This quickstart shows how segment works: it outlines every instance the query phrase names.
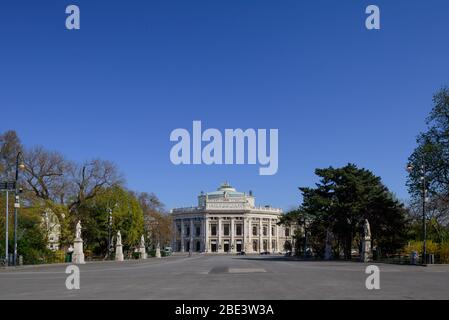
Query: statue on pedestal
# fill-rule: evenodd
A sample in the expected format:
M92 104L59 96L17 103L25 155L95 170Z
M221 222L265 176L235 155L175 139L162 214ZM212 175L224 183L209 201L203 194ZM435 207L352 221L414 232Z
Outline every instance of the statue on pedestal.
M364 232L362 242L362 251L361 258L362 262L368 262L372 260L372 253L371 240L371 236L370 225L367 219L365 219L364 226Z
M326 241L324 257L325 260L331 260L333 255L332 252L332 245L333 237L332 233L328 227L326 235Z
M147 259L147 255L145 247L145 239L143 234L141 237L139 250L141 259Z
M72 258L72 262L76 264L83 264L85 263L83 249L83 241L81 237L81 229L82 231L81 221L78 221L78 222L76 226L76 230L74 244L74 248Z
M158 241L156 248L156 255L155 253L156 258L161 258L161 254L160 245Z
M124 261L123 249L122 244L122 240L120 231L117 232L116 240L116 244L115 259L117 261Z

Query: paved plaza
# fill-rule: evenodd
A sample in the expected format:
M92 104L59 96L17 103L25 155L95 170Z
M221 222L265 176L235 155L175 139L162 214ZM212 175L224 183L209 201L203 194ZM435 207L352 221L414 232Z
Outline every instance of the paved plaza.
M161 259L138 260L121 262L92 262L80 266L80 290L67 290L65 283L67 276L65 272L67 265L32 266L15 269L0 269L0 299L174 299L202 300L217 299L245 300L264 299L282 300L287 299L449 299L449 266L436 266L428 267L379 264L381 290L366 290L365 285L367 264L344 262L311 262L297 261L279 256L194 255L190 257L179 255Z

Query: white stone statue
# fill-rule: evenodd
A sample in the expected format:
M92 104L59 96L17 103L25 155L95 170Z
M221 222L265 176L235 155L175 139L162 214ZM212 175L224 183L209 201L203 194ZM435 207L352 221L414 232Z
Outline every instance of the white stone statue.
M371 239L371 234L369 221L366 219L365 218L364 229L364 238L367 239Z
M138 251L141 253L141 259L147 259L147 255L145 246L145 242L144 235L141 236L140 247Z
M82 231L81 221L78 221L77 225L76 226L76 239L81 239L81 229Z
M76 264L83 264L85 263L84 258L83 245L83 241L81 238L81 232L82 228L81 225L81 221L78 221L78 222L76 226L76 237L74 241L73 253L72 258L72 262Z
M367 219L365 219L364 228L364 233L362 243L362 253L361 258L363 262L368 262L372 260L372 253L371 240L371 236L370 225Z
M124 261L123 248L122 244L122 240L120 231L118 231L117 234L116 245L115 260L118 261Z
M120 231L118 231L117 234L116 246L121 246L122 244L122 240Z

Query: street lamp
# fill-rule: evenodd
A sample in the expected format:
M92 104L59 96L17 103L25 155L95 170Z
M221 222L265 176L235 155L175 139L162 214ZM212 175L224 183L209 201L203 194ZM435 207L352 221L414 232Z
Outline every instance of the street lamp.
M16 159L15 185L15 194L14 215L14 251L13 262L14 266L17 266L17 238L18 216L18 210L20 207L20 199L19 195L22 191L22 189L18 187L19 169L24 170L25 166L23 162L23 156L22 152L18 152Z
M422 164L420 168L420 178L422 185L422 222L423 244L423 254L422 261L424 265L427 261L427 251L426 240L427 236L426 225L426 201L428 190L427 191L426 180L426 169L423 161L422 160ZM412 173L415 168L412 164L408 164L407 168L407 172Z

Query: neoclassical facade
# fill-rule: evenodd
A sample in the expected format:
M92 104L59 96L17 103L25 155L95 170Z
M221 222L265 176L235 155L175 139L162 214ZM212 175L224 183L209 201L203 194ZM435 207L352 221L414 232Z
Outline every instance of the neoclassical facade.
M278 226L278 222L283 214L282 209L274 208L269 206L257 207L252 192L246 193L238 192L226 182L219 187L217 191L206 193L201 193L198 198L198 205L194 207L172 209L173 219L173 234L172 247L175 252L188 252L223 253L235 253L243 251L247 253L258 253L263 252L278 253L290 250L293 244L293 227Z

